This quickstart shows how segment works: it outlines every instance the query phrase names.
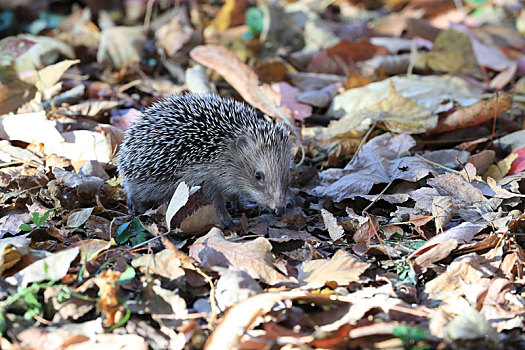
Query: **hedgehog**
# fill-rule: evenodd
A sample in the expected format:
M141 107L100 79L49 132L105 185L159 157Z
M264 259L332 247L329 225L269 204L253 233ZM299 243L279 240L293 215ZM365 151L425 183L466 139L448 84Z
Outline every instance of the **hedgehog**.
M219 217L225 226L230 227L234 223L227 210L224 197L246 200L254 204L280 212L286 207L288 191L291 180L290 167L293 159L289 129L284 124L271 121L257 114L255 110L243 103L213 95L184 94L169 97L155 103L144 111L142 117L127 130L120 148L117 165L127 196L130 213L139 214L156 205L169 201L179 183L183 181L190 186L202 185L203 193L216 208Z

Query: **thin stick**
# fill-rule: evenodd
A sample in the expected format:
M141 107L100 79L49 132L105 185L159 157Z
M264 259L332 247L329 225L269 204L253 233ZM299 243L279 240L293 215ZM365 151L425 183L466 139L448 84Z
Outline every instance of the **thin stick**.
M149 29L150 24L151 20L152 10L155 0L149 0L147 4L146 12L145 16L144 25L146 29Z
M381 198L381 197L387 190L392 184L393 183L393 179L392 181L387 184L387 185L373 200L363 211L364 212L366 212L377 200Z
M351 165L354 161L364 145L371 133L375 128L377 124L377 121L375 121L373 125L369 128L366 134L365 134L352 158L348 164L349 165Z

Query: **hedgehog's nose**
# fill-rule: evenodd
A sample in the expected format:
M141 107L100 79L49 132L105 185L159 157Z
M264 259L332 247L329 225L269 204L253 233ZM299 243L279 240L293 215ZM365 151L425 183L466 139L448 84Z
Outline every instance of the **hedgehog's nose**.
M270 207L276 214L280 216L284 213L286 207L287 201L286 194L284 193L277 193L274 198L273 201L272 205Z
M275 212L277 216L282 216L285 210L285 206L283 205L281 206L276 206L274 210L274 212Z

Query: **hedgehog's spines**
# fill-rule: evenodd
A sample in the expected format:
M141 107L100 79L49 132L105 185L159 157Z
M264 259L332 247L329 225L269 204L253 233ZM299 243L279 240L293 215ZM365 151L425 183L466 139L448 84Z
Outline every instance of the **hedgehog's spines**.
M181 180L191 184L198 184L204 181L208 194L216 199L221 194L234 195L243 194L264 205L274 207L281 204L283 193L287 190L289 183L289 163L292 157L288 128L282 124L271 122L257 115L254 109L232 99L224 99L216 95L193 95L189 94L169 97L158 101L144 111L143 117L126 132L119 156L118 169L123 176L130 201L137 209L142 209L152 203L161 202L170 198L177 184ZM250 147L236 148L236 139L242 135L249 137L253 142ZM267 174L267 181L261 184L253 179L254 171L261 171Z

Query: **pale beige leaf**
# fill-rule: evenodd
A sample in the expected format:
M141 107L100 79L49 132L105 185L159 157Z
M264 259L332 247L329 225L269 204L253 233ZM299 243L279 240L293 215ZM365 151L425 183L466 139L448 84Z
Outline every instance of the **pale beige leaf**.
M280 282L290 281L288 278L276 270L272 264L273 260L271 253L272 246L267 239L260 237L252 241L244 243L234 243L225 239L222 232L216 228L212 228L208 234L198 239L190 248L190 256L198 261L205 266L220 266L225 267L234 266L248 273L252 278L259 279L266 283L271 285Z
M140 26L132 27L118 26L104 29L101 34L100 45L97 54L97 61L100 63L104 62L109 64L116 69L124 68L139 63L146 40L146 31L144 27Z
M331 259L322 259L312 260L304 263L300 266L298 278L301 283L303 288L317 288L321 287L327 282L335 282L341 286L345 286L354 281L358 281L361 274L372 264L368 263L359 262L348 253L342 250L338 250Z
M322 208L321 212L325 226L329 233L330 237L332 241L336 241L340 239L343 235L344 233L344 229L340 226L337 224L337 220L333 214L328 211Z
M172 280L176 279L184 275L184 270L182 269L180 260L175 255L171 249L165 249L155 254L146 254L133 258L131 264L134 268L138 268L142 273L149 274L156 274Z
M72 66L80 62L80 60L66 60L47 66L43 68L38 71L34 71L23 75L22 80L28 83L32 84L40 91L47 89L55 85L60 79L65 72Z
M66 275L72 261L78 256L79 248L75 247L76 248L66 249L50 255L42 259L38 260L14 275L8 278L9 282L15 283L24 287L33 282L39 282L45 280L60 280Z

